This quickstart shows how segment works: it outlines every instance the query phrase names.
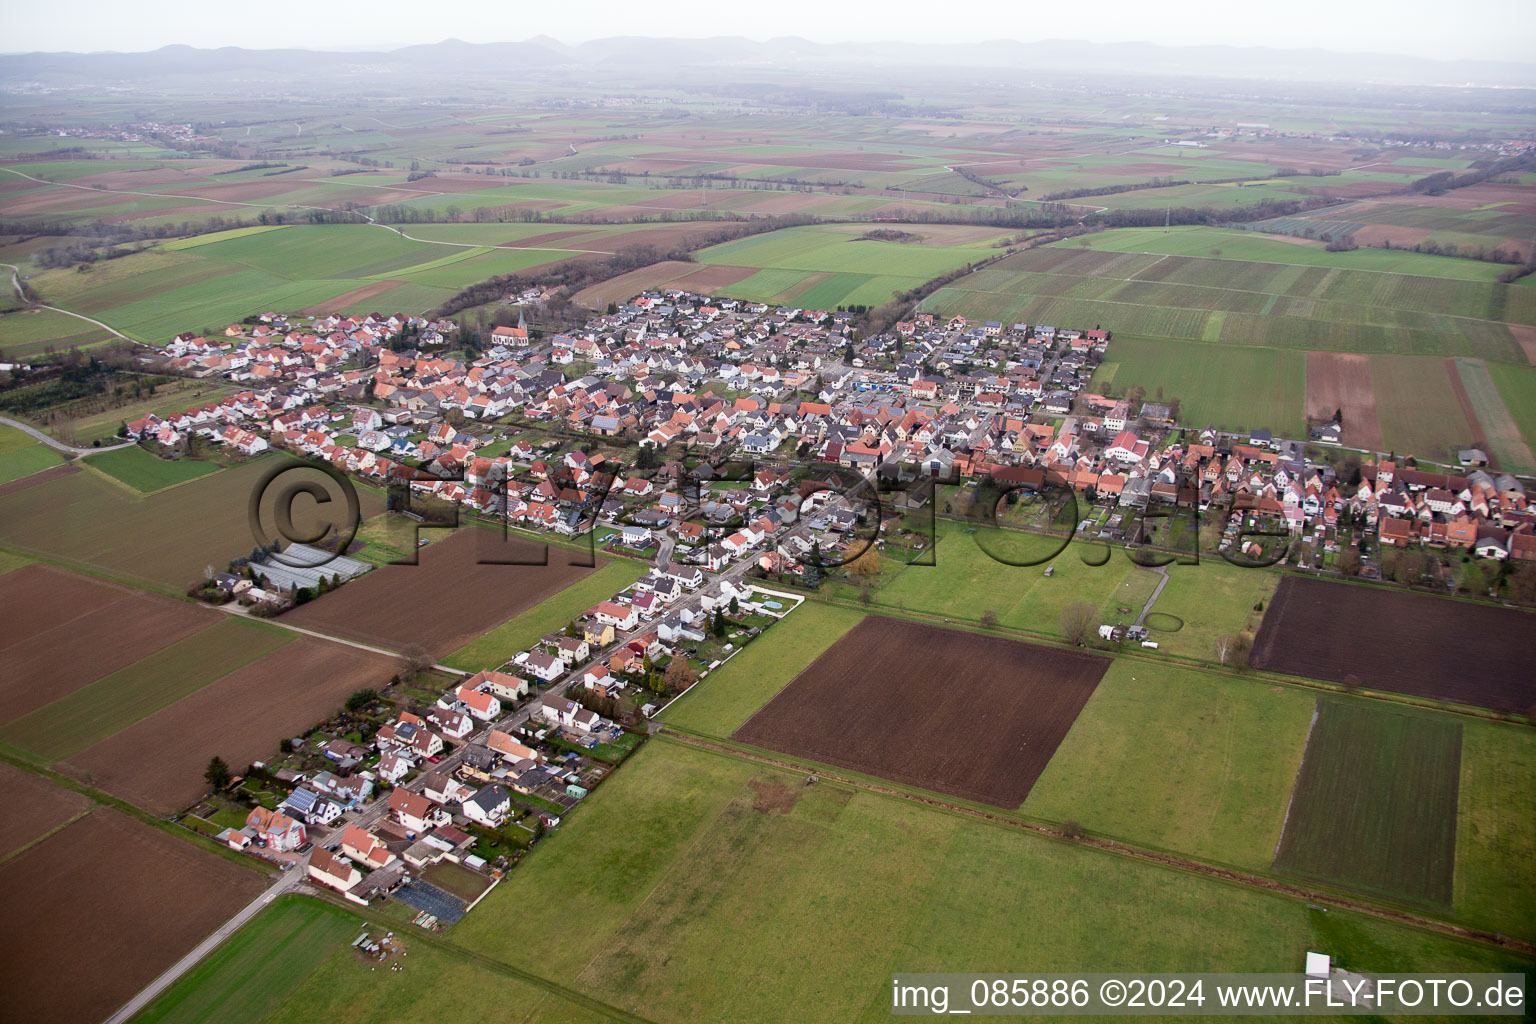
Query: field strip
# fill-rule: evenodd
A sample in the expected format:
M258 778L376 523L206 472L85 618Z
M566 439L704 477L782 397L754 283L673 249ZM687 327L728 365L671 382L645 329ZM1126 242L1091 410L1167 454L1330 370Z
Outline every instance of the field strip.
M0 867L89 815L95 808L94 804L77 813L16 849L0 857Z
M1242 262L1253 262L1279 266L1298 267L1308 269L1317 269L1322 265L1284 262L1266 259L1254 259L1237 256L1214 256L1187 254L1177 254L1184 258L1206 260L1230 260ZM1400 271L1392 271L1361 267L1339 267L1329 266L1325 269L1346 270L1354 272L1383 274L1392 276L1421 277L1431 280L1448 280L1443 278L1436 278L1421 274L1406 274ZM1134 254L1132 250L1098 249L1093 251L1103 253ZM1235 235L1252 235L1254 232L1230 232ZM1051 248L1069 248L1053 242Z
M1469 401L1484 440L1492 450L1491 455L1500 462L1498 468L1508 472L1529 473L1536 469L1536 456L1512 416L1489 371L1485 360L1457 357L1452 375L1460 382L1458 397L1465 395Z
M1536 943L1487 932L1273 879L1138 847L1116 840L1087 836L1071 839L1052 827L843 776L819 766L814 767L777 757L773 757L665 728L656 738L689 746L724 756L754 762L881 795L893 797L1000 826L1082 846L1222 881L1283 895L1310 903L1324 904L1463 939L1517 951L1525 956L1536 955Z
M1128 281L1135 280L1143 272L1150 269L1168 258L1168 254L1164 254L1150 264L1139 268L1131 274L1121 280Z

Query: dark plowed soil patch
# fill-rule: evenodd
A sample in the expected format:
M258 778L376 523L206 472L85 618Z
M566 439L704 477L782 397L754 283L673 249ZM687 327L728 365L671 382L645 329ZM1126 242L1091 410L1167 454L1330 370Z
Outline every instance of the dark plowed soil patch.
M801 793L797 790L793 790L783 784L753 779L747 784L757 795L753 806L756 811L766 814L787 814L799 800Z
M579 556L562 548L548 548L548 565L479 564L482 559L539 559L545 548L529 540L512 540L504 544L496 530L462 529L419 550L419 565L387 565L282 616L285 623L398 651L417 643L439 657L458 649L485 632L545 599L593 570L567 564Z
M1343 441L1351 446L1372 450L1381 450L1383 443L1370 371L1370 359L1366 355L1310 351L1306 355L1306 414L1309 420L1322 421L1331 420L1337 410L1343 412Z
M115 811L99 808L0 867L0 898L9 909L0 921L0 991L5 991L7 1019L68 1024L98 1024L220 926L264 888L263 876Z
M350 290L323 302L316 304L301 312L312 315L326 315L345 311L348 307L361 304L402 283L395 280L386 280Z
M334 713L350 694L365 688L382 688L397 670L394 660L329 641L303 637L139 721L68 760L62 769L119 797L158 814L169 814L191 805L208 790L202 774L213 755L240 769L252 762L276 756L281 739L305 732L313 723Z
M1536 676L1530 672L1530 652L1536 649L1536 614L1416 593L1287 576L1282 581L1265 615L1253 649L1252 664L1262 669L1343 683L1353 675L1363 687L1501 710L1523 711L1536 702Z
M629 272L579 291L573 297L576 302L590 309L603 309L611 302L623 302L648 289L654 288L694 271L698 265L684 261L661 261Z
M0 817L0 856L10 855L90 807L91 801L77 793L52 784L32 773L0 762L0 790L6 796L6 814Z
M674 285L696 293L708 295L715 291L737 283L757 273L757 268L724 265L708 266L674 280Z
M0 497L24 490L60 477L72 475L80 472L79 466L72 464L64 464L5 483L0 485Z
M118 600L35 634L8 647L0 661L0 723L7 723L220 621L222 613L161 596L141 593L118 595Z
M523 239L515 239L498 245L513 248L534 248L546 246L551 246L574 237L590 234L590 229L549 232ZM589 246L579 246L574 248L608 248L599 244ZM559 246L564 249L569 246Z
M1109 659L871 615L820 657L732 736L738 741L995 806L1014 808L1021 804L1106 671Z
M87 577L33 563L0 576L0 607L6 610L0 618L0 650L6 650L54 627L70 622L108 605L124 600L131 592L123 588Z

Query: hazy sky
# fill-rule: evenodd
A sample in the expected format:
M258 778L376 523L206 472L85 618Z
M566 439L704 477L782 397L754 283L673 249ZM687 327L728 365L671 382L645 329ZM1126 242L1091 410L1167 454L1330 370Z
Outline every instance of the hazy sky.
M664 3L602 0L544 3L479 0L381 0L360 4L321 0L265 0L257 5L181 0L65 0L59 4L14 4L5 19L4 51L149 50L174 42L206 47L233 45L255 48L298 46L321 49L383 48L453 38L477 42L520 40L544 33L571 44L609 35L744 36L760 39L796 34L823 43L852 39L962 42L986 39L1085 39L1098 42L1146 41L1165 44L1223 44L1321 48L1335 51L1398 53L1429 57L1529 60L1536 49L1536 0L1481 0L1464 8L1437 0L1285 0L1279 3L1203 0L1095 0L1091 3L1027 0L954 0L941 4L903 0L776 0L763 4L678 0Z

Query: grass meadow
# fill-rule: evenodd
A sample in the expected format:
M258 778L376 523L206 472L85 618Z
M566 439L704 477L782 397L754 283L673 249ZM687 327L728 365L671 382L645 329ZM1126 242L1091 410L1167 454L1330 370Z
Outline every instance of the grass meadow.
M151 493L217 472L221 467L212 463L189 459L162 459L141 447L136 446L88 456L84 462L144 494Z
M29 475L59 464L63 461L62 455L22 431L12 427L0 425L0 484Z

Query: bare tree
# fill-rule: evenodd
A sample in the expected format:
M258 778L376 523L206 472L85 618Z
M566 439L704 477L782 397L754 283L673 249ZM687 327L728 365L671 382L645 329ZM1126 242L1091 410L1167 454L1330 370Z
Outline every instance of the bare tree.
M400 676L403 681L409 681L433 665L434 660L426 648L419 644L410 644L401 650L398 663Z
M664 678L668 687L675 693L684 691L697 680L696 674L685 657L674 657L667 667Z
M1065 638L1074 645L1080 645L1088 635L1097 617L1097 608L1089 602L1079 601L1062 610L1060 621L1062 632Z
M998 617L996 612L992 609L988 609L983 611L980 617L980 622L984 627L992 628L998 626Z
M1236 639L1231 635L1222 635L1217 638L1214 645L1216 658L1219 664L1224 665L1229 664L1236 646Z

